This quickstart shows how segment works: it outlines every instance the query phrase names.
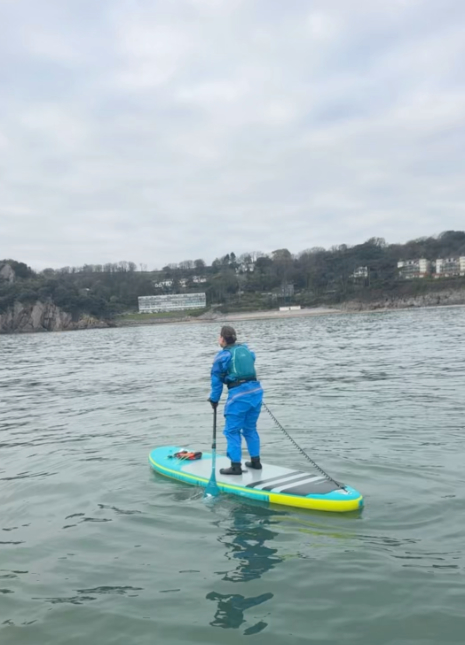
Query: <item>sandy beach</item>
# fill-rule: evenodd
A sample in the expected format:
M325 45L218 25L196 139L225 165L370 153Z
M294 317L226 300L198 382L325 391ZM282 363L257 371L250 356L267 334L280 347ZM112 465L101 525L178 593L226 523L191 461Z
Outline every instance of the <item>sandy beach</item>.
M219 313L208 313L198 319L209 321L219 320L231 322L236 321L240 321L260 319L276 319L309 316L344 313L342 310L334 308L314 307L316 308L308 308L297 310L287 310L283 311L277 310L268 310L249 312L242 312L225 314Z
M215 312L208 312L198 317L185 316L183 317L168 317L164 318L156 317L152 318L146 317L123 319L118 320L116 326L133 326L159 324L177 323L198 324L218 321L223 322L235 322L251 320L268 319L278 319L346 313L342 309L317 307L305 309L280 311L278 310L268 310L248 312L229 313Z

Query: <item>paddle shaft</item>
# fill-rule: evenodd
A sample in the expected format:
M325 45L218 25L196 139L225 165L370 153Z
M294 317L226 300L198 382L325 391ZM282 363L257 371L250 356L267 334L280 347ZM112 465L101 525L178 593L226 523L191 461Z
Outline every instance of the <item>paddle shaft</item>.
M216 442L217 420L217 412L216 408L213 408L213 430L212 453L212 470L210 479L205 489L204 497L215 497L219 495L220 491L216 481Z
M217 426L217 409L216 406L213 410L213 430L212 453L212 473L216 473L216 448Z

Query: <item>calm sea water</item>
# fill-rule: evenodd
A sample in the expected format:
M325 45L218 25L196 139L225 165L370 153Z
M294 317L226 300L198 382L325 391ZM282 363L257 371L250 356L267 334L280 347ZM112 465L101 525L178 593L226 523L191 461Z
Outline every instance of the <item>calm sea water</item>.
M366 508L362 513L342 515L273 508L225 496L206 506L199 490L155 475L147 465L149 449L171 442L209 449L212 417L208 402L210 368L220 324L173 325L23 336L0 336L0 641L3 645L154 644L185 645L195 643L414 645L462 645L465 640L465 437L465 308L448 308L378 314L333 316L237 323L238 332L256 351L267 404L278 419L323 468L365 494ZM306 465L264 410L259 423L265 460L295 468Z

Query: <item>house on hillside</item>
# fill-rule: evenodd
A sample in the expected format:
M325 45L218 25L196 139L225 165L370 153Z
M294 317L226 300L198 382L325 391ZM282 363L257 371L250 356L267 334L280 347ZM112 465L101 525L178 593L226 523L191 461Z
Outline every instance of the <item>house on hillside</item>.
M368 267L366 266L361 266L357 268L356 268L352 274L351 274L350 278L355 280L368 278L369 273L368 271Z

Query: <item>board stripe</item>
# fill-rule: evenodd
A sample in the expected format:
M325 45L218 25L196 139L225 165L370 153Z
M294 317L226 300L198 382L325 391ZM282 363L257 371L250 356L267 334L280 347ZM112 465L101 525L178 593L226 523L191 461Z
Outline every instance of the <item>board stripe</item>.
M320 481L308 482L299 482L293 485L283 487L279 493L305 497L306 495L318 494L324 494L339 490L331 481L322 478Z
M277 486L271 485L265 487L261 490L266 490L271 491L275 493L281 492L286 489L297 483L301 485L312 482L316 482L318 480L324 480L324 478L320 476L314 476L310 477L307 475L303 476L278 484Z
M307 476L308 474L303 473L300 471L291 471L286 474L262 480L260 480L247 484L247 488L253 488L260 487L264 484L267 484L272 482L276 482L290 478L297 475L303 475Z

